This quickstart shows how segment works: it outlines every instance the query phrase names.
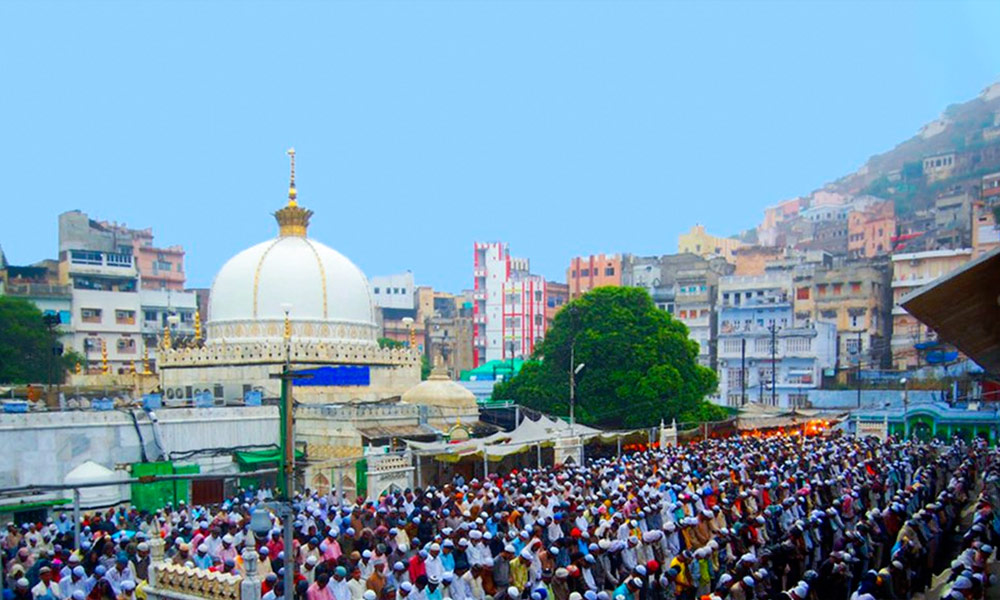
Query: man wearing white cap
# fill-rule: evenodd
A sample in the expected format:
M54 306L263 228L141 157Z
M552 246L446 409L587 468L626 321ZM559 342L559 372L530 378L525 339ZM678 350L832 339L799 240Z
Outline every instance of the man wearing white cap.
M444 572L442 561L440 555L441 548L439 544L435 542L430 545L428 555L424 562L425 569L429 580L436 580L440 582Z

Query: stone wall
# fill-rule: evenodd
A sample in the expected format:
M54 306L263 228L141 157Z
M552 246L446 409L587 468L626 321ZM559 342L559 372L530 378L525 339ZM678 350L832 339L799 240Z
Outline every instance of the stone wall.
M112 469L116 466L142 461L141 445L145 446L151 460L156 454L153 429L150 419L143 411L135 411L143 438L141 443L134 423L127 411L90 411L36 412L21 414L0 414L0 438L11 451L0 453L0 487L61 483L68 472L85 461L91 460ZM160 425L163 443L167 452L261 444L277 444L279 429L277 408L272 406L248 407L162 409L156 412ZM189 461L200 464L203 472L230 472L236 469L230 455L213 458L194 458ZM128 498L128 486L121 486L123 497Z

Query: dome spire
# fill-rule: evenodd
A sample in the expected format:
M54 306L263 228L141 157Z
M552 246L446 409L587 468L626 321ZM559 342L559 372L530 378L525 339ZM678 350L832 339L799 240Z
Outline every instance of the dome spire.
M297 194L295 182L295 149L293 147L286 151L290 158L290 180L288 196L289 200L288 206L294 207L297 206Z
M300 237L306 237L309 220L313 213L312 211L299 206L297 200L297 192L295 182L295 148L290 148L287 152L290 158L290 181L288 195L288 204L283 208L275 212L274 215L279 225L279 237L293 236Z

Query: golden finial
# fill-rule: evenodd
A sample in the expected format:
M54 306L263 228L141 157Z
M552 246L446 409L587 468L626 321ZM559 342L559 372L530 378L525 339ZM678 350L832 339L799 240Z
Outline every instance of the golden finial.
M292 333L292 329L289 315L289 311L285 311L284 330L284 340L290 340Z
M202 332L201 325L200 312L197 308L194 316L195 320L195 343L201 339Z
M288 196L289 200L288 206L294 207L297 206L297 194L295 182L295 148L291 148L286 152L290 157L290 180Z
M164 350L170 350L172 347L171 334L169 324L166 324L164 327L163 339L162 344Z
M143 364L143 374L150 374L149 361L148 346L144 341Z
M102 366L102 373L106 374L109 373L108 356L106 342L102 337L101 342Z
M309 220L313 213L312 211L299 206L297 202L297 193L295 181L295 148L290 148L287 152L291 160L290 167L291 171L287 206L275 212L274 215L279 224L279 237L293 236L300 237L306 237Z
M82 366L80 362L76 362L75 367L75 373L77 374L81 374L82 370Z
M132 359L130 370L131 374L136 374L137 372L137 368L136 361Z

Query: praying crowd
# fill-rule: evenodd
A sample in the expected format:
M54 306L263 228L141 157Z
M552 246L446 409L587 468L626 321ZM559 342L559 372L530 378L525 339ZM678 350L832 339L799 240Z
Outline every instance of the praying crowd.
M4 600L141 600L149 578L151 540L165 541L165 560L192 567L245 575L252 555L265 600L459 600L905 600L927 590L936 574L945 573L941 595L953 600L982 600L994 582L989 570L1000 535L1000 520L994 508L1000 500L1000 460L982 441L951 443L821 437L780 436L718 439L551 468L516 470L466 482L457 476L450 484L387 493L377 498L343 502L331 491L305 491L294 498L294 546L284 547L281 522L271 513L272 528L264 540L250 533L251 514L262 507L266 492L247 490L217 506L166 506L152 513L121 507L84 517L80 548L74 548L73 521L64 513L44 523L8 524L2 542ZM293 567L295 590L284 590L283 573Z

